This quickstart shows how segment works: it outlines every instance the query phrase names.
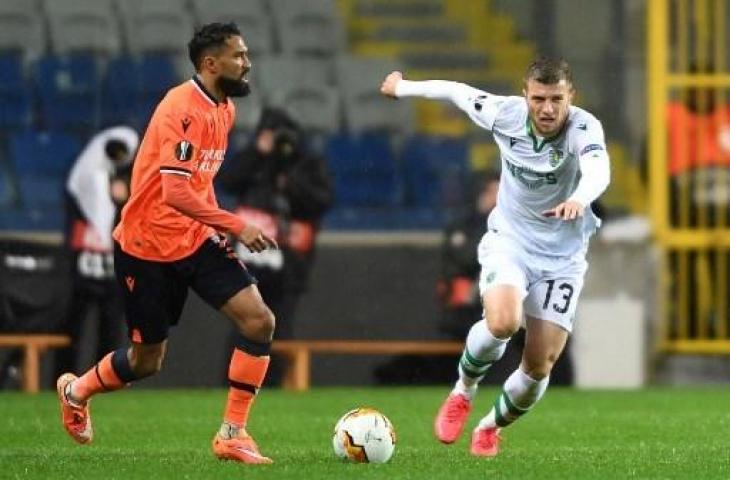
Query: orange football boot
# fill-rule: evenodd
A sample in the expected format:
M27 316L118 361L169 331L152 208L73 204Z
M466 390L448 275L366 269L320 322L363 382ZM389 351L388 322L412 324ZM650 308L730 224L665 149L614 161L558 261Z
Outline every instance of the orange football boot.
M462 432L472 407L472 403L465 395L461 394L451 393L446 399L439 410L434 425L434 432L438 440L444 443L450 444L456 441Z
M499 451L500 435L500 431L499 427L481 429L477 427L473 432L471 442L470 450L472 455L488 457L493 457L497 455Z
M78 377L71 373L65 373L56 380L57 392L61 410L62 418L62 422L66 431L75 441L81 444L86 444L91 443L93 436L93 429L91 423L88 401L83 405L72 402L66 395L66 387Z
M236 437L230 439L226 439L217 434L215 436L212 443L213 454L220 460L231 460L249 464L270 464L274 462L271 459L260 454L258 447L252 437L242 429Z

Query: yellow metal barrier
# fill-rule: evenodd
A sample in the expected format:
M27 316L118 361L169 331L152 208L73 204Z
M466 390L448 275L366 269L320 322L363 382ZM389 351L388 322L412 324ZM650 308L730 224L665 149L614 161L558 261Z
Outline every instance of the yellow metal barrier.
M728 0L649 0L647 4L648 40L648 80L650 212L656 238L662 251L658 309L662 314L660 349L667 352L684 353L730 354L730 337L728 333L728 273L730 257L730 219L728 205L730 198L730 105L727 100L730 89L730 73L726 69L728 37L725 23Z

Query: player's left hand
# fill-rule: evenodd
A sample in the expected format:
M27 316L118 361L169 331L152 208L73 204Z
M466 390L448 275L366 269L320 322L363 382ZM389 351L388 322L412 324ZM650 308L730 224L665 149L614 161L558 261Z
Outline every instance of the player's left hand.
M546 210L542 212L543 216L548 217L553 217L567 221L582 217L584 213L585 207L578 202L573 200L568 200L568 201L561 203L552 209Z

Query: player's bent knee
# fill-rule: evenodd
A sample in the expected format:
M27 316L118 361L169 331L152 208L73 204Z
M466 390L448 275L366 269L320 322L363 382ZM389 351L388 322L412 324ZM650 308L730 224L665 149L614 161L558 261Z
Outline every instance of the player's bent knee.
M275 327L275 317L269 308L264 307L242 319L238 322L241 333L246 337L262 343L267 343L272 341Z
M517 315L510 309L492 309L485 312L488 327L492 335L497 338L508 338L515 334L519 328L520 323Z

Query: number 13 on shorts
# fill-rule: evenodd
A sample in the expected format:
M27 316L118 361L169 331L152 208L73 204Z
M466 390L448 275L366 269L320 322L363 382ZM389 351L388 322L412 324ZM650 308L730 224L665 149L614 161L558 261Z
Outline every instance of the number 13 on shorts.
M524 310L527 315L552 322L571 332L578 298L583 285L582 275L581 278L572 277L552 278L541 279L532 285L528 290L528 294L524 301Z

